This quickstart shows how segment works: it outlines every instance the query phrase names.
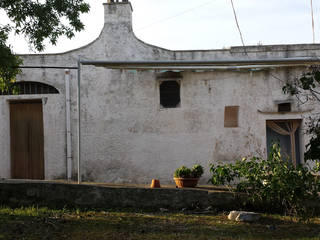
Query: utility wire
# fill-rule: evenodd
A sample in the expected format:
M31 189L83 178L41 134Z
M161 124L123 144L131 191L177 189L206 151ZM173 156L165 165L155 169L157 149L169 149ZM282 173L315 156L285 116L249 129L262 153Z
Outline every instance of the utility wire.
M170 16L166 18L161 19L157 21L150 23L150 24L140 28L134 31L139 31L150 27L156 24L157 24L168 21L175 18L185 14L192 11L196 9L207 5L212 3L217 0L212 0L207 2L206 2L202 4L186 10L176 14L177 15Z
M242 34L238 21L237 16L233 2L233 0L231 0L232 9L233 9L234 16L236 23L240 36L242 44L243 45L245 54L248 55L247 53L245 44L243 38Z
M310 0L311 4L311 11L312 25L313 39L313 43L315 43L315 34L314 23L314 19L313 6L313 2L314 1Z

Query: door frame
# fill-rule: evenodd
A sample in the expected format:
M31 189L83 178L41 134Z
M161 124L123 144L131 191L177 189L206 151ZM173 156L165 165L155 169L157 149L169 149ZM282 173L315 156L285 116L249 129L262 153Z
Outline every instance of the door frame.
M297 130L298 135L298 139L299 147L298 145L299 150L300 164L304 164L305 163L304 158L304 150L305 152L304 145L304 140L302 132L301 134L303 123L303 118L292 118L288 119L266 119L265 122L265 134L266 148L266 152L268 152L267 134L267 123L268 121L281 122L296 121L300 121L300 124Z

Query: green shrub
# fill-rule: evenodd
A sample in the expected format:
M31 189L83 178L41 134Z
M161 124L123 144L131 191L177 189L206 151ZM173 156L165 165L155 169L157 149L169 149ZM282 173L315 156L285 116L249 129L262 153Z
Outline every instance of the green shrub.
M186 166L182 166L179 168L175 170L174 175L175 178L200 178L202 176L203 172L203 167L201 165L197 165L197 164L193 166L192 169L187 168Z
M181 166L180 168L176 169L174 173L174 177L179 178L189 178L191 175L191 170L185 166Z
M299 165L295 167L288 159L283 159L280 153L280 148L278 144L274 144L267 160L255 157L238 161L234 164L218 165L217 166L211 165L210 170L212 177L209 181L214 185L220 185L236 183L233 191L248 193L248 204L263 211L277 212L304 217L312 214L314 209L306 204L312 201L319 201L320 184L320 180L313 175L319 172L319 163L315 168L310 169L306 166Z
M202 166L197 164L193 166L191 170L192 176L194 178L200 178L202 175L204 171Z

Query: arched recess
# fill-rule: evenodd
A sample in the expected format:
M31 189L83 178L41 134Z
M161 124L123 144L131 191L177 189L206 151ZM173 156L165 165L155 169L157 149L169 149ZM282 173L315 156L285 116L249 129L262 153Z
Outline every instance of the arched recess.
M3 90L5 91L0 90L0 95L22 95L27 94L25 95L38 94L59 94L59 91L54 87L50 85L44 83L31 81L24 81L22 82L18 82L14 83L12 87L11 86L9 90Z

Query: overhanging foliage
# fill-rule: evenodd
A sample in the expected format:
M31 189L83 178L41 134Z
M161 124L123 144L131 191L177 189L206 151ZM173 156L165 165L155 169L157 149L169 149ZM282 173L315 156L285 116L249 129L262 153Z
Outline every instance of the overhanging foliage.
M301 75L303 76L298 77L291 82L286 83L282 90L284 93L292 95L297 97L298 101L302 104L309 102L313 102L320 105L320 66L312 66L307 69L307 71ZM305 160L320 160L320 112L316 112L308 120L306 133L310 135L310 141L306 146L307 150L305 153Z
M9 84L14 81L15 77L19 72L18 67L23 61L13 53L10 45L7 42L9 33L11 32L23 35L27 40L31 49L38 51L44 51L44 41L48 39L51 44L55 45L60 36L66 36L71 39L74 35L74 32L81 31L84 27L84 26L80 19L80 14L89 12L89 5L82 0L48 0L44 1L28 0L0 0L0 9L4 10L7 15L12 22L6 25L0 25L0 87L2 91L8 91L12 86Z

